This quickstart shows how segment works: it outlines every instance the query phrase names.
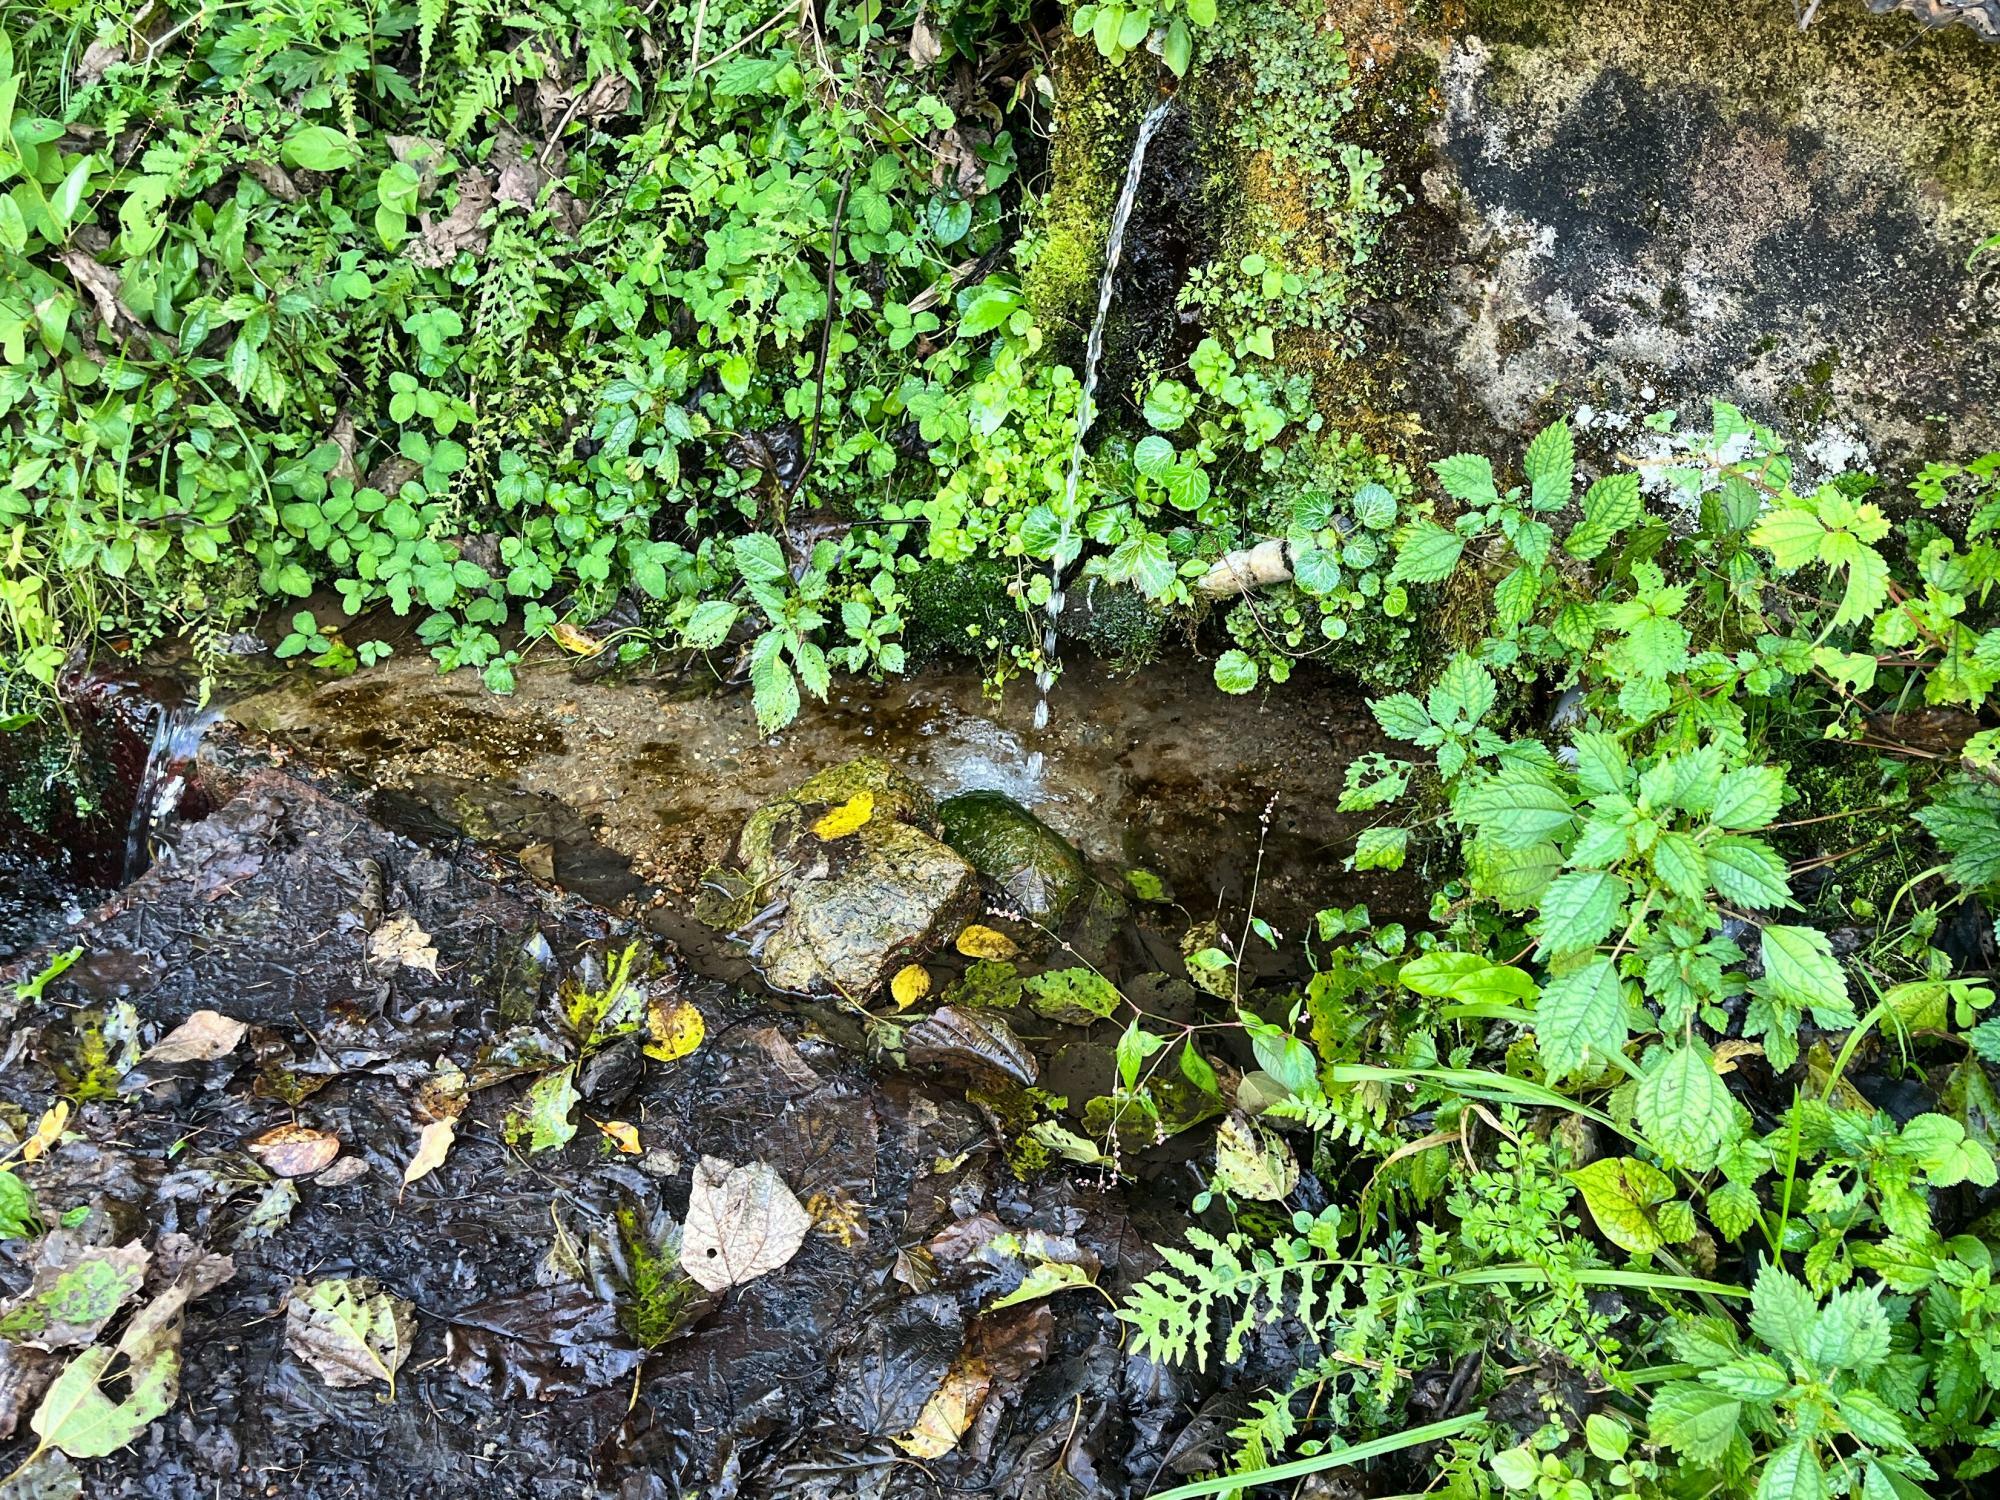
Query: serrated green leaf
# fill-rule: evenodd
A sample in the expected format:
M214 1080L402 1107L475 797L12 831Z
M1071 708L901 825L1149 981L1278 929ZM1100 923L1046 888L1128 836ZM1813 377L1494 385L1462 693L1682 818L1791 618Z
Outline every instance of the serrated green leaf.
M1449 496L1469 506L1483 508L1494 504L1499 500L1491 461L1481 455L1461 453L1434 462L1431 467L1440 485Z
M1647 1424L1652 1441L1682 1454L1694 1464L1706 1466L1718 1463L1737 1434L1742 1407L1739 1400L1706 1384L1690 1381L1672 1381L1661 1386L1647 1411Z
M1785 777L1782 769L1774 766L1753 766L1734 770L1722 776L1711 816L1718 826L1731 830L1750 831L1767 826L1782 807Z
M1809 1344L1818 1316L1818 1309L1810 1292L1804 1284L1781 1269L1767 1263L1760 1269L1752 1290L1752 1303L1749 1321L1752 1330L1767 1346L1803 1360L1809 1358Z
M1524 455L1523 468L1531 483L1531 503L1536 509L1545 511L1559 508L1569 501L1574 469L1574 447L1570 428L1564 419L1546 426L1531 442Z
M1464 540L1454 532L1426 519L1413 522L1399 533L1396 558L1391 573L1391 581L1405 583L1436 583L1448 578L1457 566L1464 549Z
M1544 893L1540 905L1541 926L1535 954L1541 959L1558 958L1594 948L1609 934L1630 891L1625 881L1604 871L1569 872L1555 879Z
M1648 1143L1676 1165L1698 1172L1712 1167L1717 1151L1729 1137L1734 1125L1732 1101L1706 1049L1690 1041L1666 1053L1641 1077L1636 1096L1637 1119Z
M1826 1500L1828 1492L1825 1476L1810 1444L1802 1440L1796 1440L1781 1447L1768 1458L1759 1477L1754 1500Z
M1610 958L1598 958L1547 981L1536 1007L1536 1042L1544 1065L1552 1077L1565 1078L1584 1072L1593 1059L1600 1065L1622 1050L1630 1034L1624 989Z
M1712 839L1705 847L1712 887L1727 902L1756 911L1792 905L1785 864L1766 842L1733 834Z
M1820 1025L1830 1027L1854 1024L1854 1015L1848 999L1845 975L1824 933L1812 928L1772 923L1763 929L1760 946L1765 972L1758 984L1760 993L1768 993L1792 1007L1811 1010Z

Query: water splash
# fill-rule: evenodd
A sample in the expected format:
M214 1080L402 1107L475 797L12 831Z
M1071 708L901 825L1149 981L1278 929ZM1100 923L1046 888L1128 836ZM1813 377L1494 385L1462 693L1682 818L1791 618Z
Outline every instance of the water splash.
M1058 516L1059 532L1051 563L1050 590L1043 633L1043 665L1037 676L1038 697L1032 725L1039 734L1049 723L1049 694L1054 682L1057 653L1057 622L1064 608L1063 569L1071 558L1072 534L1087 434L1096 416L1095 394L1107 325L1128 222L1134 207L1148 146L1164 122L1173 102L1170 96L1154 106L1140 124L1110 226L1095 316L1087 340L1075 435L1066 478L1064 500ZM1043 752L1035 749L1027 759L1030 778L1039 778L1043 767Z
M219 709L199 704L160 705L154 714L150 746L137 786L127 833L122 873L125 883L137 878L151 862L154 837L175 819L188 788L188 776L204 735L220 716Z

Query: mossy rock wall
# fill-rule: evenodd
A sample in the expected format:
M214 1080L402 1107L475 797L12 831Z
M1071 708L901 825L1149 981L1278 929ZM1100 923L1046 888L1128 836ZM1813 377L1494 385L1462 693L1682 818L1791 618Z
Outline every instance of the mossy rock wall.
M1581 406L1602 450L1645 454L1644 413L1672 406L1699 420L1709 398L1728 400L1796 435L1809 464L1825 472L1860 462L1895 468L1922 457L2000 447L2000 254L1967 259L2000 225L2000 53L1965 26L1925 31L1904 14L1870 15L1858 0L1825 4L1802 33L1791 4L1770 0L1720 10L1699 0L1643 0L1613 8L1557 0L1478 0L1440 43L1440 87L1421 205L1441 228L1427 251L1438 271L1437 291L1397 308L1407 396L1440 447L1506 447L1550 413Z

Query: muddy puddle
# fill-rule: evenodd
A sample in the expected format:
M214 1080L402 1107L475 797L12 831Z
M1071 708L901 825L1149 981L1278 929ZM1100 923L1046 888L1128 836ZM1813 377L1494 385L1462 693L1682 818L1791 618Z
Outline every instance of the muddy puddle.
M846 688L774 740L757 736L746 699L665 680L594 681L531 663L507 700L410 663L318 685L301 677L234 698L163 782L172 804L139 819L144 873L5 974L18 981L72 945L75 963L8 1007L0 1132L26 1139L58 1096L72 1109L60 1139L20 1171L51 1234L0 1242L0 1287L15 1304L77 1265L127 1257L133 1307L181 1298L178 1393L127 1450L32 1475L40 1493L147 1496L1140 1496L1205 1470L1241 1401L1281 1356L1198 1377L1127 1357L1111 1304L1151 1268L1199 1184L1198 1131L1105 1165L1021 1150L1030 1120L1084 1132L1088 1097L1109 1087L1115 1028L1015 1013L1005 1056L959 1031L969 961L948 951L926 957L938 991L927 1004L776 995L760 986L743 942L694 920L706 870L728 858L748 815L827 767L874 755L934 797L1002 791L1074 843L1110 900L1060 925L1065 944L999 914L1029 974L1082 955L1166 1014L1204 1004L1179 962L1188 928L1256 911L1292 939L1318 906L1368 901L1383 917L1411 917L1395 881L1341 873L1353 825L1333 809L1347 763L1375 739L1347 692L1312 684L1271 705L1219 696L1199 663L1168 663L1123 681L1080 668L1058 688L1051 731L1029 744L1026 694L994 703L969 673ZM803 1218L791 1254L717 1290L686 1271L685 1236L708 1232L704 1172L772 1171ZM331 1384L298 1328L331 1296L400 1311L397 1379ZM0 1344L0 1466L32 1451L29 1416L93 1330L77 1339ZM1246 986L1297 961L1291 941L1245 967ZM140 1391L112 1367L107 1399L133 1403ZM441 1132L449 1148L423 1172L412 1165Z

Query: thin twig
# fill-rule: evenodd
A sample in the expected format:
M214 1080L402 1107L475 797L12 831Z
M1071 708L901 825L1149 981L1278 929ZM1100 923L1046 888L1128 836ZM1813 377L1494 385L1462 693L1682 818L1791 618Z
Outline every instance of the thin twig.
M843 177L832 218L825 289L827 304L814 372L815 395L813 415L807 450L803 462L783 495L787 507L811 470L819 445L826 373L834 324L838 313L836 279L842 242L842 225L855 165L851 163Z

